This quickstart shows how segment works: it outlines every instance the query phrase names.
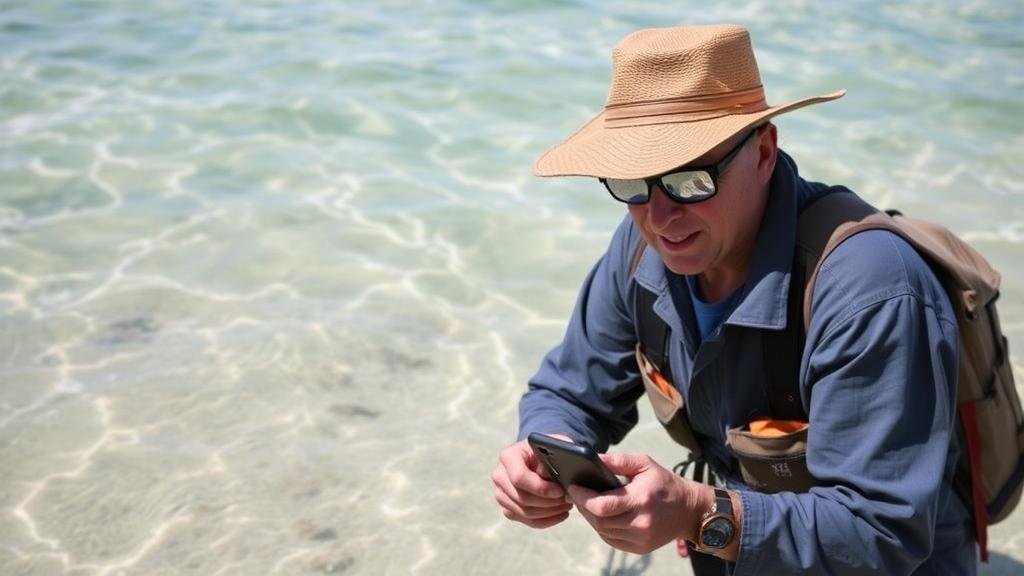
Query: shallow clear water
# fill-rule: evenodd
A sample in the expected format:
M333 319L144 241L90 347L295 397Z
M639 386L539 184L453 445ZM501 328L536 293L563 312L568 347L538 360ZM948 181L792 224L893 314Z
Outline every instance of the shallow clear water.
M600 109L606 94L611 45L640 27L730 21L751 27L770 103L847 88L846 98L779 118L782 143L810 178L847 184L879 204L943 222L973 242L1005 274L1001 308L1021 385L1024 342L1024 119L1024 6L1017 2L851 2L829 7L794 0L744 3L742 8L644 1L617 8L593 1L387 2L130 2L41 0L0 6L0 574L365 574L676 573L687 570L669 547L647 557L612 555L578 518L544 533L506 523L493 503L489 474L499 449L515 436L515 402L545 350L559 338L579 284L624 212L586 179L540 180L529 175L533 159ZM983 574L1012 574L1024 569L1023 509L992 530L994 560ZM647 451L669 466L680 456L646 412L624 449Z

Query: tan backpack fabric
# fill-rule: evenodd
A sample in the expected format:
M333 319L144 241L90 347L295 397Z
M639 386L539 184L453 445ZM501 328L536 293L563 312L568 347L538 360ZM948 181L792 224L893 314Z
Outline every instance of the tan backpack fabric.
M1002 334L995 303L999 295L1000 274L976 251L943 226L877 210L851 192L836 192L816 200L799 215L795 261L808 272L803 291L803 332L809 327L814 283L822 261L844 240L864 230L886 229L902 237L923 256L947 291L958 321L960 345L957 402L965 455L956 476L956 488L971 510L982 561L987 561L987 526L1006 518L1020 501L1024 479L1024 416L1015 386L1006 338ZM727 440L740 465L745 480L751 488L766 492L805 491L815 482L805 466L806 429L774 438L759 437L744 427L729 431ZM664 371L670 375L663 343L644 340L651 329L639 330L638 356L647 392L659 420L669 429L671 436L699 456L678 393L666 397L664 386L653 385ZM635 304L638 324L648 326L662 322L647 304L651 298L639 296ZM783 393L769 390L769 397ZM638 292L648 291L638 285ZM645 248L642 240L638 252Z

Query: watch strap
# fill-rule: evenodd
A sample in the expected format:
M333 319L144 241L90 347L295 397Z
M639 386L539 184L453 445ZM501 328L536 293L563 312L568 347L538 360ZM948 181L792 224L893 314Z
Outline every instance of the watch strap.
M720 488L714 488L715 500L711 514L724 515L731 518L734 516L731 496L727 490Z

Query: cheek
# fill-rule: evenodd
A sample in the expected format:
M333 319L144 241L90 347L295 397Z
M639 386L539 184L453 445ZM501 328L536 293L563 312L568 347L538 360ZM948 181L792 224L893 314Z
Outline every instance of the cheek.
M717 237L728 237L733 229L739 212L745 208L741 205L734 204L730 202L721 202L713 206L709 206L710 210L703 214L703 219L710 234Z
M647 204L628 204L627 209L634 222L638 225L642 223L646 215L647 209Z
M643 204L641 205L628 205L627 208L630 215L634 223L647 243L651 245L653 237L647 226L647 216L649 204Z

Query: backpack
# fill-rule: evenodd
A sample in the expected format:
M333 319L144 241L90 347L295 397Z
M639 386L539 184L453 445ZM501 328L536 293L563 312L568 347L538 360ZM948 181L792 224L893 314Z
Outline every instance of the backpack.
M789 297L787 329L764 334L766 386L773 419L807 421L800 402L798 374L804 336L810 323L813 288L821 263L844 240L864 230L886 229L906 240L928 263L946 291L956 315L959 333L959 368L957 386L957 416L963 449L954 480L954 487L970 511L982 561L987 562L987 526L1005 519L1019 503L1024 485L1024 415L1015 386L1007 341L1002 333L995 304L999 294L1000 276L979 253L946 229L936 224L876 209L851 192L842 188L812 201L800 212ZM672 382L667 350L668 327L653 311L654 294L637 284L634 312L638 340L637 355L646 390L657 415L675 441L691 449L691 461L701 461L701 451L689 427L678 393L658 382L658 378ZM768 492L784 490L805 491L815 482L805 468L806 429L776 438L758 438L743 430L729 430L730 447L737 456L744 478L752 488ZM636 270L645 245L642 239L632 261L632 272Z

